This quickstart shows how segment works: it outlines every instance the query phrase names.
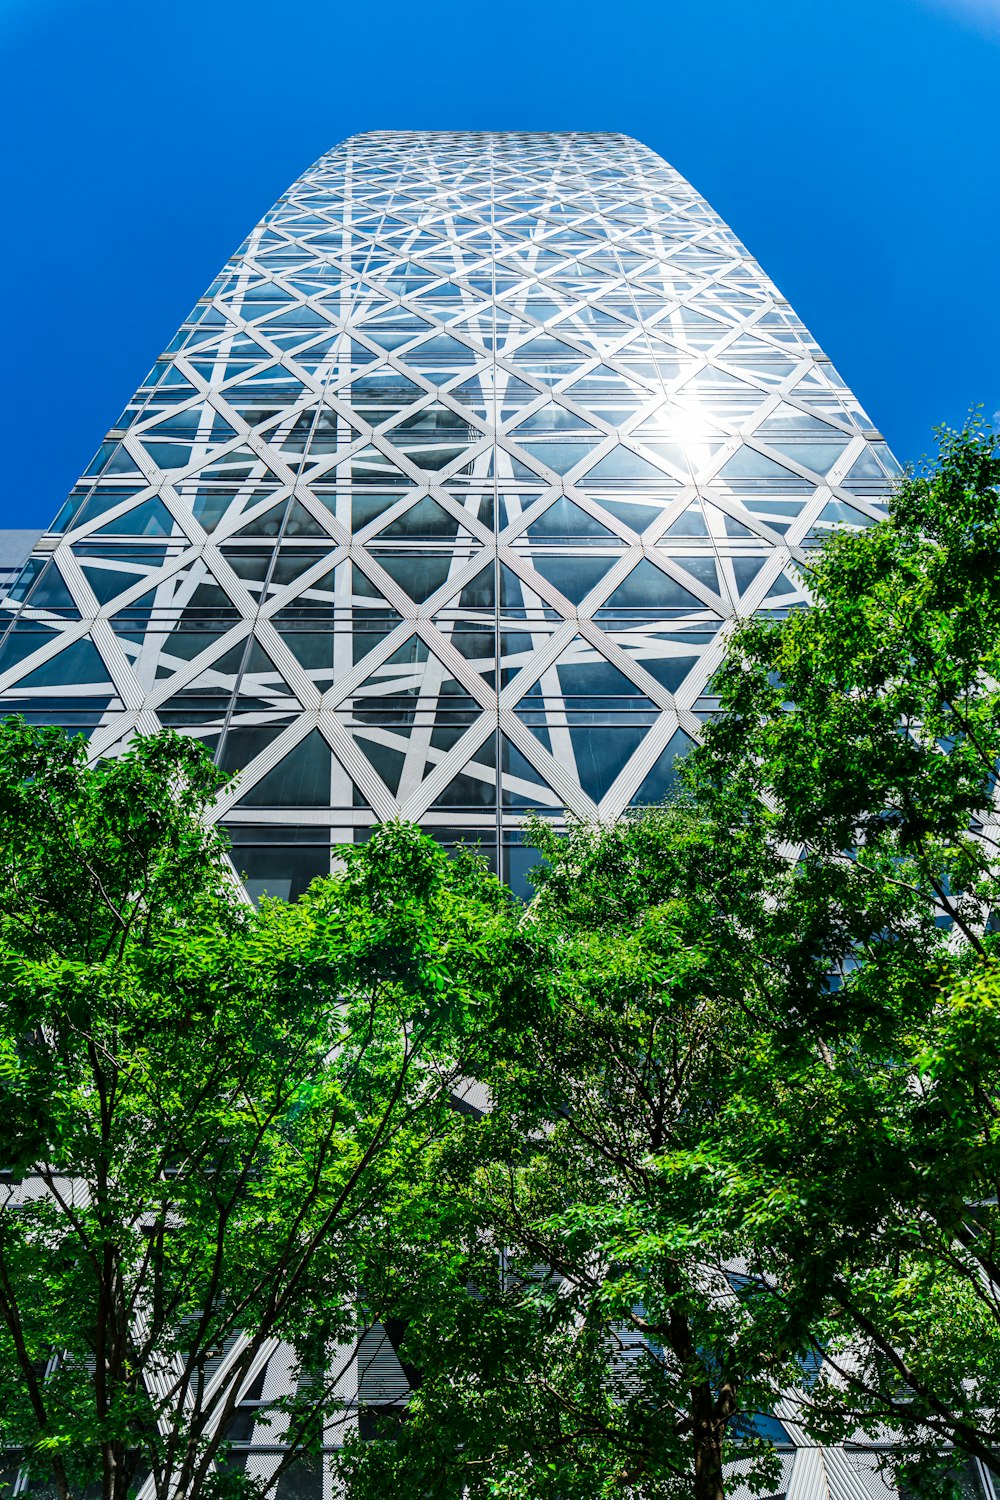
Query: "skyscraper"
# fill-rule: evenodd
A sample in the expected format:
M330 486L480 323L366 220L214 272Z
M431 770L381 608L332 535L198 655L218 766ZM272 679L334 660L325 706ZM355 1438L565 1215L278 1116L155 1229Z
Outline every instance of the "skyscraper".
M413 819L445 844L477 843L517 888L531 856L520 840L524 813L611 817L662 797L712 705L707 688L738 617L805 603L798 567L810 542L834 525L864 526L879 517L894 465L878 432L782 297L727 226L680 175L638 142L616 134L369 133L344 142L301 176L228 262L128 404L0 606L0 709L87 733L95 758L165 724L202 739L236 779L217 804L251 893L292 896L330 866L332 849L393 815ZM280 1390L288 1368L278 1355L240 1419L249 1472L273 1473L273 1440L254 1412ZM406 1382L388 1338L366 1336L358 1404L400 1400ZM818 1455L774 1419L790 1500L820 1494L825 1475ZM883 1496L838 1449L824 1471L837 1500Z
M476 842L516 887L530 858L519 833L526 810L607 818L663 796L711 704L707 688L735 619L753 610L783 611L804 600L796 565L811 540L834 524L863 526L878 517L893 465L882 439L794 313L733 234L681 175L637 142L617 134L373 133L351 138L308 169L250 233L156 363L39 543L2 611L0 709L87 732L95 755L112 753L134 733L168 724L203 740L237 779L217 804L251 891L291 896L330 864L331 849L395 815L416 820L443 843Z

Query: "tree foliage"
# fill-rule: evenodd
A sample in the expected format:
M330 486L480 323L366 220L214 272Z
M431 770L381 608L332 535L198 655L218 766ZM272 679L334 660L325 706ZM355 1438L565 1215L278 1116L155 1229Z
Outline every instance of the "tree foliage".
M731 1164L732 1211L764 1217L789 1282L823 1294L828 1377L811 1393L815 1430L827 1433L854 1419L870 1433L894 1429L910 1487L940 1472L942 1445L950 1442L996 1471L997 1383L1000 1372L1000 1278L996 1259L1000 1077L996 1044L997 944L991 917L998 891L996 776L1000 746L1000 444L974 420L962 432L942 431L938 462L902 481L886 522L860 535L835 534L816 559L809 581L817 605L778 624L755 620L740 631L718 681L722 708L691 768L692 784L705 807L739 794L767 802L774 839L800 850L801 883L819 892L828 925L841 924L853 942L824 1006L825 1048L799 1057L748 1099L754 1149Z
M342 1421L349 1366L392 1266L390 1208L407 1197L426 1146L452 1126L451 1088L474 1041L484 952L510 898L475 867L453 863L415 829L387 826L295 905L246 906L226 869L222 840L203 821L220 779L201 748L169 733L138 741L122 758L87 768L83 744L13 720L0 729L0 1129L9 1181L0 1200L0 1438L67 1500L90 1487L115 1500L151 1474L158 1499L254 1490L226 1459L241 1393L279 1343L292 1358L292 1392L269 1413L275 1441L287 1445L281 1469Z
M355 1457L355 1482L362 1495L390 1484L434 1496L721 1495L726 1462L752 1484L773 1485L775 1414L822 1439L894 1437L891 1465L910 1489L947 1489L958 1451L994 1469L1000 1340L997 1260L998 963L988 917L996 898L995 773L1000 747L998 441L975 425L943 436L938 464L902 481L885 524L835 536L810 562L813 609L741 626L716 684L723 710L686 766L681 798L612 828L574 826L564 841L535 828L546 863L521 928L530 947L521 1007L495 1019L486 1074L495 1107L435 1156L437 1270L422 1299L409 1289L410 1347L424 1378L396 1437Z
M746 1133L735 1106L768 1038L793 1038L788 1011L802 993L825 984L825 958L814 950L814 914L800 911L796 869L771 846L764 818L734 807L725 839L717 822L688 801L605 829L576 824L562 840L539 824L533 834L546 859L538 894L522 920L530 979L516 1012L495 1019L487 1065L492 1111L435 1154L439 1222L424 1301L415 1281L402 1311L411 1322L407 1348L424 1377L395 1441L358 1456L355 1481L364 1495L388 1484L434 1496L636 1496L721 1496L726 1465L736 1465L751 1488L774 1490L778 1474L772 1413L786 1391L805 1380L815 1349L813 1306L788 1296L771 1274L771 1247L747 1218L717 1212L722 1174Z
M543 856L534 900L522 909L471 856L452 861L413 828L387 825L295 904L244 905L202 817L219 779L199 750L167 734L89 770L81 746L13 722L0 733L0 1115L13 1179L0 1215L1 1436L68 1499L96 1478L118 1500L144 1467L155 1474L158 1500L218 1493L246 1481L219 1466L242 1391L276 1340L292 1352L298 1379L271 1415L288 1462L345 1423L344 1372L365 1326L392 1318L415 1386L404 1410L369 1411L336 1466L356 1500L392 1492L444 1500L721 1499L730 1473L757 1490L776 1488L781 1422L820 1439L893 1440L888 1463L908 1489L944 1494L964 1456L999 1472L996 1391L1000 1378L1000 959L992 915L998 895L996 770L1000 757L1000 446L977 424L942 436L939 460L900 482L885 523L835 536L808 560L813 608L739 626L716 684L722 710L687 763L675 801L608 827L572 825L563 839L540 821L531 834Z

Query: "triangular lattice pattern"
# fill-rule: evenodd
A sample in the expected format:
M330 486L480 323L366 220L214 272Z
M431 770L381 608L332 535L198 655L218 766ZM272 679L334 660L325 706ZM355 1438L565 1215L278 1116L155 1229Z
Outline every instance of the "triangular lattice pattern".
M168 723L204 740L237 780L218 805L252 889L290 895L329 864L331 844L363 838L377 819L412 817L445 842L478 841L516 884L524 857L518 833L526 809L614 818L630 805L659 800L711 704L704 695L735 619L753 610L783 611L805 600L796 566L809 542L834 524L863 526L876 519L895 466L882 439L798 319L730 230L686 181L645 147L621 135L372 134L351 138L304 174L239 248L143 383L36 549L7 603L0 655L1 707L88 732L95 755L112 752L133 733Z

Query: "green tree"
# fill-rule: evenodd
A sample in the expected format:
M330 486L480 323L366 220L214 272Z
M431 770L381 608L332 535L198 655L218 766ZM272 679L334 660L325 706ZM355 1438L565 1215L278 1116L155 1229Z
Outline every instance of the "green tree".
M0 1133L7 1181L0 1189L0 1441L63 1500L91 1493L121 1500L149 1475L159 1500L270 1490L299 1453L317 1452L325 1424L343 1422L345 1385L360 1334L378 1315L382 1285L393 1264L391 1215L404 1207L428 1144L452 1129L451 1092L473 1044L483 974L501 950L508 896L472 862L452 862L412 827L387 826L295 905L247 906L226 865L223 844L203 819L221 779L199 746L168 733L137 741L123 757L88 768L83 743L12 720L0 728ZM292 1391L269 1411L273 1439L287 1448L268 1486L249 1482L229 1450L243 1390L280 1344L293 1362Z
M911 1484L941 1468L942 1443L953 1443L997 1472L1000 1287L998 1192L997 940L991 917L998 891L996 794L1000 728L1000 439L974 419L960 432L941 429L938 460L899 484L886 522L860 534L835 534L814 560L808 579L816 606L779 623L757 620L741 628L717 683L723 710L691 764L691 779L703 807L739 795L772 808L772 838L800 851L800 879L825 905L825 920L852 933L852 945L825 1006L823 1051L799 1051L751 1102L755 1155L731 1166L729 1208L766 1221L788 1280L825 1298L828 1372L811 1397L818 1432L852 1415L871 1434L884 1424L900 1433L899 1458Z
M526 915L523 1004L494 1022L487 1074L495 1108L436 1157L438 1279L422 1299L409 1289L410 1351L424 1377L394 1444L373 1444L353 1471L360 1494L397 1482L429 1495L721 1495L727 1460L767 1478L768 1452L751 1437L784 1390L800 1420L824 1439L895 1436L891 1463L908 1488L947 1489L957 1450L998 1472L996 1395L1000 1364L998 968L989 914L996 900L996 769L1000 755L1000 454L995 436L975 425L943 436L938 463L900 483L885 524L835 536L810 562L814 609L745 624L717 681L723 711L686 767L687 800L611 829L574 828L564 843L535 831L549 865Z
M522 920L524 980L518 1009L494 1017L487 1068L492 1110L434 1153L435 1225L424 1301L414 1278L399 1310L411 1321L406 1348L424 1377L395 1439L351 1456L362 1495L388 1488L437 1496L588 1497L722 1496L726 1462L736 1462L750 1483L773 1490L777 1463L766 1420L783 1392L801 1380L814 1340L811 1307L786 1299L767 1273L766 1250L745 1224L713 1218L718 1158L730 1148L721 1119L764 1037L784 1021L790 983L823 985L826 968L788 912L796 897L796 870L770 847L763 819L740 815L721 839L717 823L680 804L606 829L576 824L562 840L538 824L533 834L547 861L538 894Z

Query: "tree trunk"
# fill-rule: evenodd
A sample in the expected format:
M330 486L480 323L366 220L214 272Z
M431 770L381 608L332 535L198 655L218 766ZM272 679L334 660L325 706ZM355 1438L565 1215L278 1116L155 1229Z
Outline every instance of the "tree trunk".
M725 1418L721 1419L710 1387L706 1382L692 1388L692 1409L694 1452L694 1500L725 1500L725 1492L722 1453L723 1434L725 1429Z
M111 1442L106 1446L104 1455L103 1500L126 1500L129 1476L128 1468L125 1459L124 1445L118 1442Z

